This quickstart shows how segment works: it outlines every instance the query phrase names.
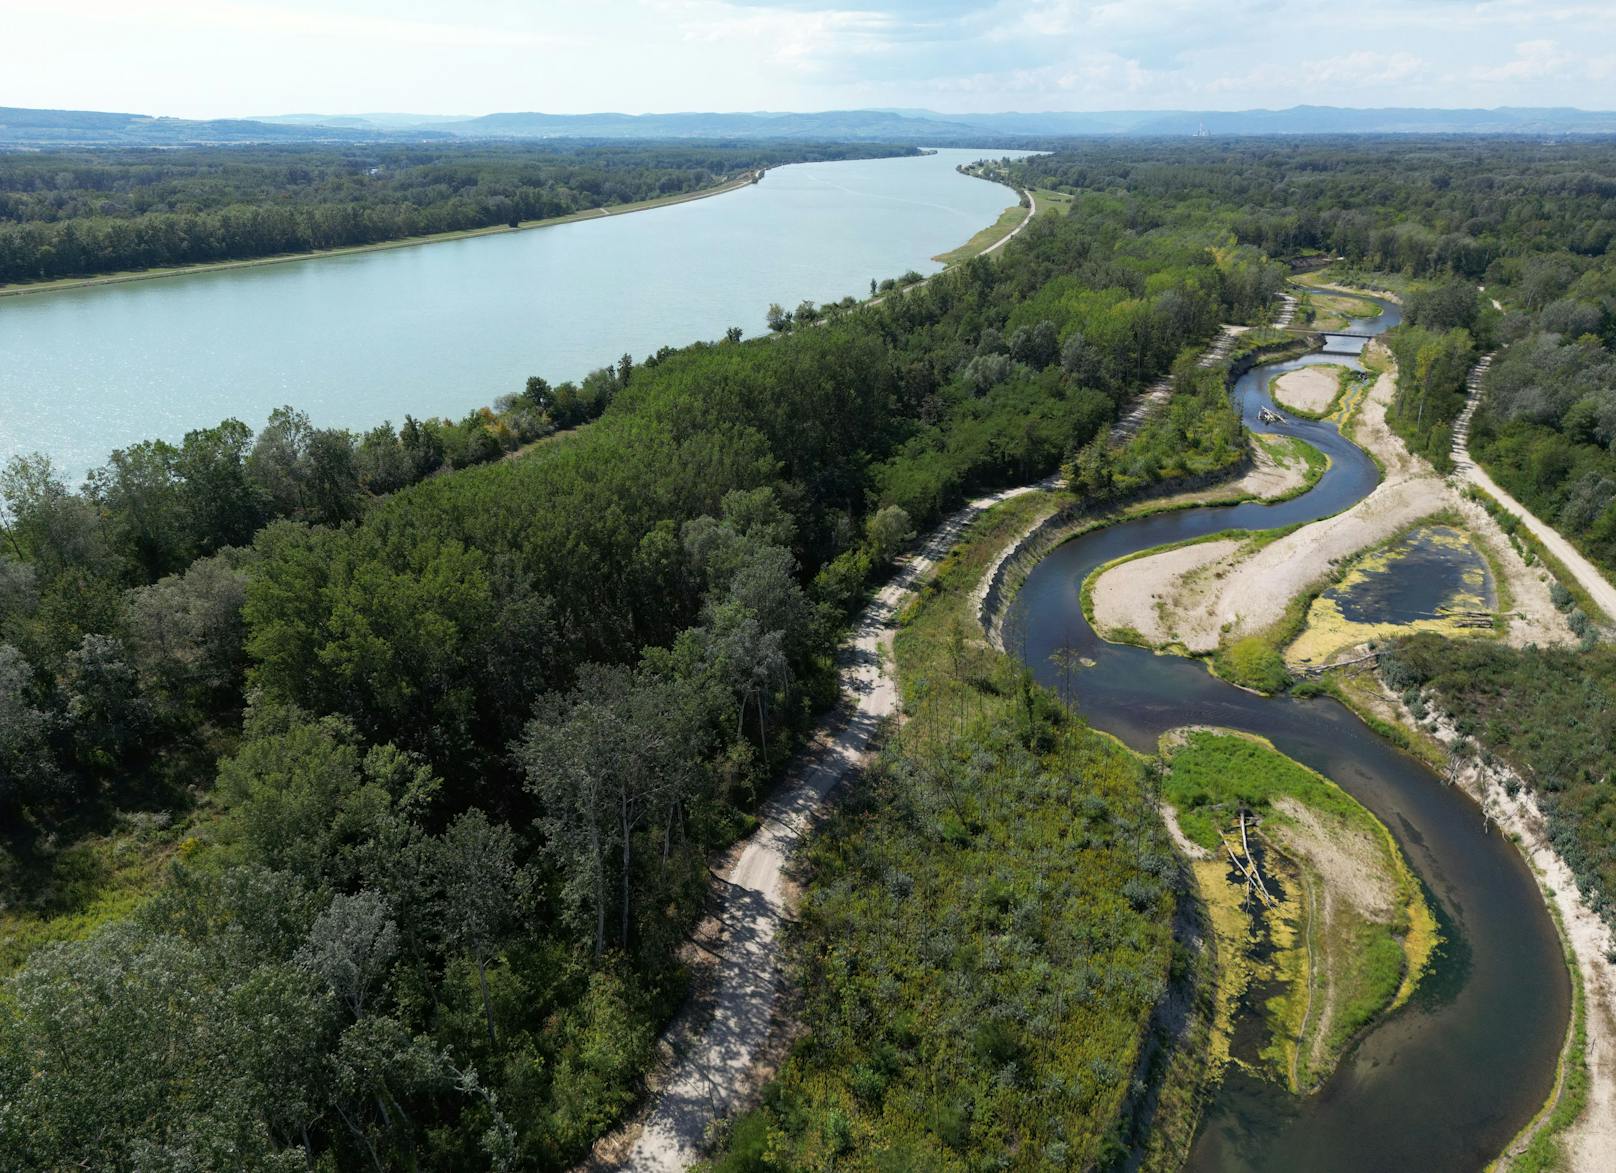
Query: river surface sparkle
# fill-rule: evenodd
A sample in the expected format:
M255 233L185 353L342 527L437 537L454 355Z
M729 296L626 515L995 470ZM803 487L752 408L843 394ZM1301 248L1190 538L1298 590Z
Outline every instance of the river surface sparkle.
M1474 1171L1487 1165L1530 1119L1550 1091L1570 1012L1570 984L1556 932L1531 874L1513 845L1498 833L1486 834L1478 807L1417 760L1382 740L1333 699L1265 698L1222 682L1197 661L1099 641L1081 612L1078 587L1095 568L1127 553L1230 529L1268 529L1333 515L1369 494L1380 478L1374 463L1330 423L1298 420L1272 428L1256 419L1272 374L1308 362L1344 360L1335 354L1260 367L1238 379L1232 391L1248 428L1298 436L1324 451L1333 463L1313 490L1286 503L1183 510L1102 529L1064 544L1039 563L1016 596L1005 623L1005 641L1045 685L1057 690L1091 723L1152 754L1161 733L1187 723L1224 726L1269 737L1280 750L1339 783L1387 825L1430 895L1445 939L1412 1002L1370 1028L1319 1091L1301 1099L1232 1065L1202 1117L1189 1169L1323 1173ZM1374 333L1397 324L1397 306L1355 327ZM1072 674L1058 666L1088 656L1094 666Z
M0 462L21 452L44 451L74 480L118 448L150 437L178 441L186 431L234 417L257 429L275 407L289 404L308 412L316 425L364 429L405 415L458 417L522 387L528 375L573 380L627 352L639 359L662 346L719 338L730 325L762 333L767 305L868 296L870 280L941 269L930 257L961 245L1018 199L1008 187L958 174L955 167L999 151L943 150L929 156L792 165L773 170L758 184L693 202L562 225L377 251L0 299Z

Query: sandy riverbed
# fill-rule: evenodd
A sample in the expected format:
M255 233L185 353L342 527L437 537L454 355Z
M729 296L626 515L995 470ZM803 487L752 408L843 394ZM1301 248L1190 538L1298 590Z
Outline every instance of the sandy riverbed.
M1339 377L1344 368L1333 364L1322 364L1304 367L1285 373L1272 382L1270 390L1275 402L1282 407L1320 415L1328 411L1336 396L1340 386Z
M1382 460L1386 477L1368 496L1343 513L1305 526L1257 550L1248 543L1213 543L1139 558L1104 571L1093 585L1094 619L1099 631L1132 628L1156 644L1180 644L1193 653L1211 653L1223 642L1263 630L1280 620L1292 599L1324 583L1338 567L1417 521L1441 510L1457 510L1498 567L1514 606L1506 637L1512 644L1573 642L1569 629L1550 601L1545 573L1525 565L1490 516L1467 501L1423 459L1411 455L1385 422L1394 387L1394 375L1388 371L1377 380L1355 422L1354 440Z

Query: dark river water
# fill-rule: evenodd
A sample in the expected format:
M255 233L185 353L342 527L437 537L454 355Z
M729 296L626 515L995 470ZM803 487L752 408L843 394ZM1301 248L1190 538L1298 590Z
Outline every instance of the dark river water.
M1233 1066L1205 1113L1189 1165L1194 1170L1352 1171L1478 1170L1496 1156L1548 1095L1569 1016L1570 986L1556 932L1525 862L1500 834L1485 834L1479 808L1414 758L1385 742L1333 699L1262 698L1215 679L1199 662L1099 641L1081 613L1078 586L1095 568L1123 554L1230 529L1267 529L1335 514L1365 496L1379 480L1375 465L1328 422L1297 421L1271 428L1256 419L1268 377L1299 362L1259 367L1237 381L1233 391L1248 427L1298 436L1327 453L1333 463L1314 489L1290 502L1170 512L1094 532L1058 547L1037 566L1017 595L1005 625L1006 639L1045 685L1064 691L1084 718L1141 751L1154 752L1160 733L1190 723L1230 727L1268 737L1283 752L1335 780L1387 824L1431 896L1446 941L1412 1001L1367 1032L1321 1089L1302 1100ZM1055 665L1064 648L1096 662L1069 678ZM1377 332L1397 323L1397 307L1388 304L1386 313L1353 328ZM1299 361L1341 361L1340 353Z

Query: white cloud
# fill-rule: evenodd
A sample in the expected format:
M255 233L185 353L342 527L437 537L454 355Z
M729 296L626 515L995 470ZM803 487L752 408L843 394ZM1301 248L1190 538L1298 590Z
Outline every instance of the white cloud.
M0 0L0 42L13 50L6 63L6 102L214 116L312 108L337 113L402 107L427 112L846 108L864 105L932 105L943 110L1281 107L1301 103L1356 105L1564 104L1616 109L1616 59L1609 33L1616 0L1360 0L1348 10L1325 0L863 0L467 0Z
M1365 49L1331 57L1265 63L1243 73L1214 78L1203 86L1206 93L1217 95L1252 95L1269 94L1286 85L1316 87L1334 93L1347 92L1364 93L1366 87L1383 87L1397 85L1426 75L1430 71L1427 62L1412 53L1402 52L1386 54ZM1327 100L1315 104L1330 104Z
M156 25L215 28L248 38L294 36L451 48L523 45L532 47L561 45L564 39L532 28L517 28L437 20L416 20L357 12L344 12L335 6L239 2L233 0L83 0L5 0L10 10L50 13L66 21L122 24L150 31Z
M1563 51L1555 41L1546 39L1523 41L1516 46L1515 56L1511 60L1495 66L1481 66L1473 70L1473 76L1483 81L1504 82L1530 81L1550 77L1567 72L1578 61L1573 56Z
M762 56L778 64L807 71L819 70L846 56L861 56L883 52L889 39L901 31L903 23L885 13L847 9L814 10L793 8L763 8L711 2L664 2L653 6L677 21L682 42L723 47L727 51Z

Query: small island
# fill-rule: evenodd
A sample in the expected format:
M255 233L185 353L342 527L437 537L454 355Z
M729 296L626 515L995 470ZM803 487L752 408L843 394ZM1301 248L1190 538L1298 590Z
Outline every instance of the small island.
M1376 1018L1402 1005L1412 995L1439 940L1436 921L1422 891L1387 828L1343 789L1252 735L1201 728L1170 731L1162 740L1164 811L1180 850L1189 860L1198 896L1210 925L1217 972L1207 1079L1214 1082L1229 1061L1285 1084L1294 1094L1314 1090L1328 1077L1353 1039ZM1255 1018L1256 1031L1235 1028L1248 1014Z

